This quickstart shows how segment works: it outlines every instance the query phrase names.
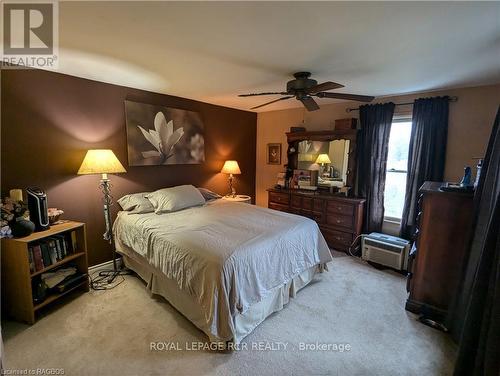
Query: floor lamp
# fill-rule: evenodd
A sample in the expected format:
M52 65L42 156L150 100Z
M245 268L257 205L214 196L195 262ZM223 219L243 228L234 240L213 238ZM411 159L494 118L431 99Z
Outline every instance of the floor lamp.
M104 272L98 273L102 277L107 277L107 282L112 283L115 278L120 274L116 264L116 255L113 243L112 223L111 216L110 207L113 203L111 192L111 186L108 174L126 173L125 169L111 149L92 149L87 151L86 155L78 171L78 175L95 174L101 174L101 178L99 187L103 194L103 203L105 226L105 231L103 235L104 240L108 241L112 245L113 271Z

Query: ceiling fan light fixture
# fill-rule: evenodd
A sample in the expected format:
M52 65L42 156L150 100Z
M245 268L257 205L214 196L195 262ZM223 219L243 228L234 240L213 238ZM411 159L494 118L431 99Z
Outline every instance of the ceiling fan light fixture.
M344 85L329 81L318 84L316 80L310 78L311 74L310 72L296 72L294 75L295 79L287 82L286 87L286 92L270 92L243 94L237 95L240 97L245 97L265 95L284 95L286 96L251 108L252 109L256 109L282 100L286 100L294 97L301 102L308 111L314 111L320 108L311 96L315 96L321 98L330 98L368 102L372 101L375 97L361 95L342 93L330 93L324 91L332 90L344 87Z

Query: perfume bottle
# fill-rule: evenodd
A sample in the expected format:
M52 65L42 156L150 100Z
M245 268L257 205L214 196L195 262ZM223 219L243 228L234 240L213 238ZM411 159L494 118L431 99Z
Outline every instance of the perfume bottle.
M477 186L478 186L481 173L482 166L483 162L483 160L484 159L480 158L476 167L476 176L474 184L474 187L477 188Z

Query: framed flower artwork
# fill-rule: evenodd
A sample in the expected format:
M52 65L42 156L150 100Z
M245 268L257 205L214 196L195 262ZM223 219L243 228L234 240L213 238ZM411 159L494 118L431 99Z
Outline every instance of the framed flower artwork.
M135 102L126 100L125 105L127 136L128 156L129 166L188 164L199 164L205 162L204 141L204 124L199 113L186 110Z
M276 165L281 165L281 143L271 143L267 144L267 164Z

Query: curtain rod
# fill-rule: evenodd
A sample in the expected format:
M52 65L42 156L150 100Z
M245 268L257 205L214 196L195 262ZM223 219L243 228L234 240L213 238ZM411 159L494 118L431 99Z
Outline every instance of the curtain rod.
M407 102L405 103L398 103L394 104L397 106L408 105L413 105L414 102ZM458 97L456 96L450 96L449 99L450 102L456 102L458 101ZM358 111L359 109L359 107L355 108L348 108L347 107L346 112Z

